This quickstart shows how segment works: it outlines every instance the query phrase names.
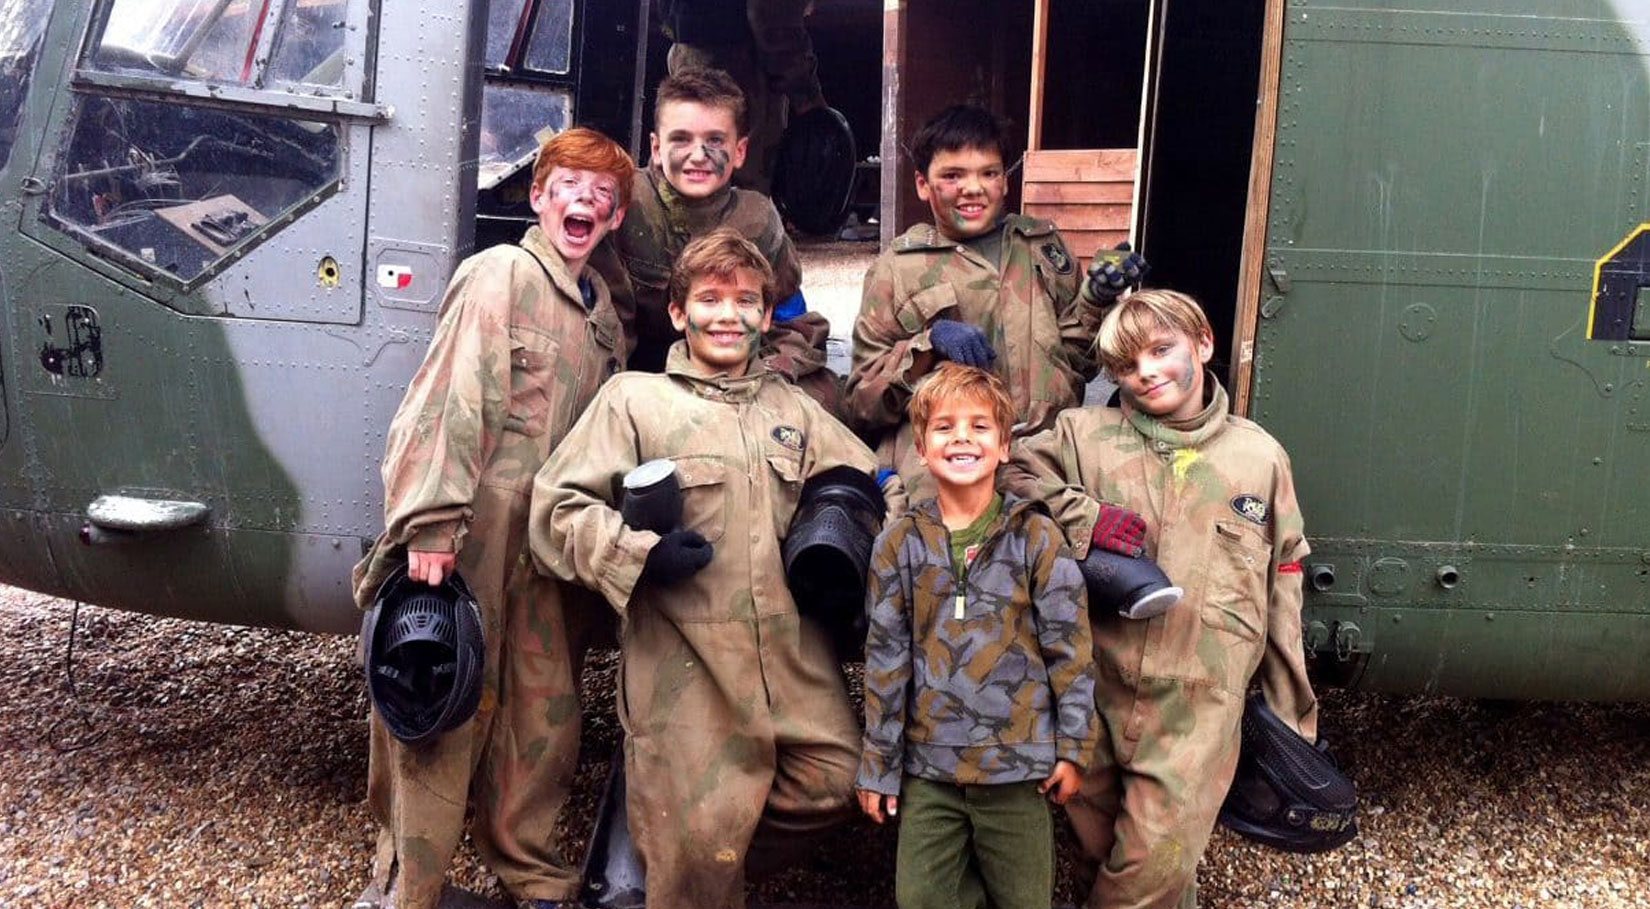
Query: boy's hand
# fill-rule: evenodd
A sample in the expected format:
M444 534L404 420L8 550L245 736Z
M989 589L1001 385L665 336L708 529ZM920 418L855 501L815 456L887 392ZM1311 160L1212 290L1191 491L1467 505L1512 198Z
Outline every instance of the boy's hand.
M856 789L859 804L863 812L877 824L883 824L886 818L897 817L898 797L875 792L863 789ZM884 812L884 805L886 805L886 816Z
M1063 805L1080 789L1082 774L1078 767L1069 761L1061 760L1056 763L1052 773L1039 785L1039 791L1046 794L1054 804Z
M710 562L714 553L714 547L697 531L677 529L663 535L648 554L637 585L644 582L661 585L669 585L688 578L702 569Z
M1144 518L1138 513L1127 508L1102 502L1099 506L1099 515L1091 534L1091 545L1130 558L1137 558L1143 554L1146 525Z
M432 586L439 586L444 578L452 574L456 560L456 553L432 551L408 550L408 575L412 580L426 583Z
M963 365L985 369L990 367L996 356L995 352L981 330L976 326L948 319L939 319L930 324L928 328L932 349L936 355Z
M1133 252L1129 243L1125 241L1110 250L1097 250L1088 272L1088 282L1091 293L1102 302L1112 302L1125 291L1138 287L1149 269L1148 263L1139 253Z

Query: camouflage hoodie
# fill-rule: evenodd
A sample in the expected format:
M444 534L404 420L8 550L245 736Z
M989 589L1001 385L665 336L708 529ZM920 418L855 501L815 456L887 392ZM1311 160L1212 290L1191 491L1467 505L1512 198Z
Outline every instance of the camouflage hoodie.
M897 796L903 774L958 784L996 784L1046 779L1058 759L1087 767L1098 737L1091 639L1084 584L1057 527L1037 503L1007 495L1002 514L990 528L967 572L962 619L955 616L958 582L952 567L950 537L934 499L925 500L884 529L874 547L868 595L870 628L866 649L865 694L866 730L857 787Z
M845 387L845 407L851 425L868 437L882 436L878 462L897 469L912 499L933 495L935 490L916 454L904 412L916 385L938 363L927 328L937 319L955 320L981 328L997 355L993 368L1009 388L1022 435L1049 427L1060 410L1080 404L1084 385L1099 372L1092 345L1105 311L1091 295L1076 262L1051 222L1012 214L1006 220L1000 268L966 245L946 238L933 224L918 224L903 234L877 259L865 277L861 308L853 329L853 362Z

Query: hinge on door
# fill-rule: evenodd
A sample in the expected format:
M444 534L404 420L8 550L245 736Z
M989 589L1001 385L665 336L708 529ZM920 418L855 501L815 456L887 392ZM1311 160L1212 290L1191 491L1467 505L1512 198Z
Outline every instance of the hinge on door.
M1292 288L1292 283L1286 270L1276 258L1269 258L1266 264L1266 271L1276 289L1281 293L1288 294Z
M1260 315L1264 318L1270 319L1282 308L1285 302L1285 297L1278 295L1274 295L1267 298L1263 303L1260 310Z

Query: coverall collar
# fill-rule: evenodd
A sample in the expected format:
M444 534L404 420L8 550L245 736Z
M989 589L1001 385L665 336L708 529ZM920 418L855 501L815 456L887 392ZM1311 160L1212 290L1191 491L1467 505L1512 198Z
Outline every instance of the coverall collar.
M993 535L1003 527L1020 520L1023 513L1033 510L1047 511L1039 501L1019 497L1010 492L999 490L1003 500L998 524L993 529ZM921 522L930 524L944 532L945 527L937 498L926 498L912 505L910 511L913 517Z
M585 299L576 276L571 273L565 260L549 241L538 224L528 228L521 241L520 245L532 254L543 264L554 286L571 300L580 301Z
M1199 413L1183 421L1162 420L1134 409L1125 400L1122 407L1124 414L1137 431L1149 439L1167 444L1171 448L1197 448L1219 433L1226 426L1229 409L1229 399L1223 387L1213 373L1205 370L1206 387L1213 389L1209 402Z
M685 340L678 340L669 349L665 366L665 374L684 380L696 395L715 400L742 402L753 400L759 392L763 381L771 375L764 362L759 358L753 356L748 365L746 375L733 378L722 373L709 373L692 360Z
M709 196L699 199L684 198L670 183L658 165L654 163L644 171L645 177L659 201L671 228L677 233L686 236L695 236L715 227L722 222L724 213L732 201L733 189L731 182L719 188Z

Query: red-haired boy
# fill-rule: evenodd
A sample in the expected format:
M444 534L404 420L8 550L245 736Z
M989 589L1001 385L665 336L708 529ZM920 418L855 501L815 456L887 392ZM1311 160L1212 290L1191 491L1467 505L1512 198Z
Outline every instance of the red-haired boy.
M586 264L596 245L624 219L635 164L616 142L592 130L574 127L544 142L535 167L529 201L538 219L518 245L497 245L460 263L446 291L430 347L391 424L383 466L386 530L356 571L356 601L365 609L385 576L405 557L411 579L436 585L455 568L462 572L480 607L487 648L480 707L472 719L425 746L412 749L390 736L377 713L372 716L368 800L380 828L373 880L363 903L382 895L395 907L435 907L472 798L477 812L471 836L512 897L538 906L575 897L579 878L555 849L554 820L570 786L578 747L577 667L589 618L600 611L563 607L575 588L558 586L521 567L531 485L537 471L620 361L623 333L605 282Z

